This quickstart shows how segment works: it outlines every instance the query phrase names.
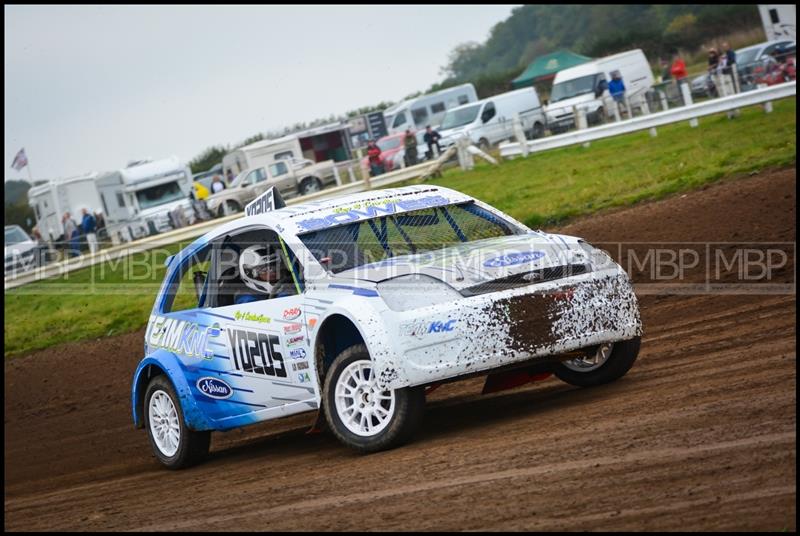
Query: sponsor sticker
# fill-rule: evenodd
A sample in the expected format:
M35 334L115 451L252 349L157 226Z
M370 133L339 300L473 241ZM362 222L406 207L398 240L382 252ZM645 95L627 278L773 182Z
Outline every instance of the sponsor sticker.
M309 364L308 361L298 361L300 362L292 363L292 370L295 371L307 370L309 368Z
M298 375L298 379L300 383L303 383L310 382L310 375L307 373L299 373Z
M545 256L545 252L538 250L533 250L525 252L512 252L487 259L483 264L484 267L497 268L533 262Z
M290 351L290 358L295 359L304 359L306 356L306 350L303 348L299 348Z
M308 317L307 315L307 320L308 326L310 330L313 330L318 322L318 317L309 315Z
M236 311L233 313L236 320L243 320L261 323L270 323L272 319L262 314L255 313L244 311Z
M208 338L217 337L223 332L216 323L211 326L203 327L193 322L160 316L155 316L147 327L146 342L154 348L160 348L189 357L204 359L213 359L213 350L208 347Z
M302 335L298 335L296 336L290 337L286 339L286 345L289 346L293 346L298 344L304 341L305 337Z
M283 328L284 334L292 334L300 332L302 329L302 325L298 323L293 323L291 324L285 325Z
M225 399L230 398L233 394L233 389L227 383L220 379L211 377L203 377L197 380L196 385L197 389L206 396L216 399Z
M301 313L301 311L299 307L291 308L283 311L283 320L291 320L295 319L299 317Z
M423 321L416 321L403 324L400 325L400 336L412 336L418 338L422 338L426 335L432 333L453 332L457 319L451 319L446 321L435 321L431 322Z

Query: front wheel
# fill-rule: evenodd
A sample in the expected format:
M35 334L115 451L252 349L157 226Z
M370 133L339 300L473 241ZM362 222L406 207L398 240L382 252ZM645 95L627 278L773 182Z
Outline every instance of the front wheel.
M240 212L242 209L238 202L231 200L227 200L219 207L218 212L219 217L222 217Z
M640 347L641 337L636 337L632 339L600 345L593 354L559 363L555 370L556 377L572 385L583 387L589 387L608 383L616 380L625 375L633 365L638 355Z
M179 469L193 465L201 461L208 454L210 443L210 431L197 432L189 429L185 424L179 399L171 383L166 376L158 375L151 380L146 391L144 401L144 422L153 451L157 459L166 467L172 469Z
M332 364L326 376L324 387L324 408L327 421L335 436L344 444L362 452L374 452L396 447L409 440L418 427L424 411L425 396L423 387L416 387L382 391L378 386L372 362L365 344L350 347L339 354Z
M479 142L478 143L478 147L481 151L486 152L490 151L491 146L489 142L486 138L480 138Z

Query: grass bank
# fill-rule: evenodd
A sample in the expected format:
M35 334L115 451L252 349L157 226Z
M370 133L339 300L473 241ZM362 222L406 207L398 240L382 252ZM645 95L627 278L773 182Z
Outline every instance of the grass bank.
M532 227L549 227L573 217L605 209L663 197L719 180L735 177L766 168L794 166L796 162L796 99L785 99L774 104L774 112L766 115L761 107L744 108L738 118L729 121L724 114L700 119L700 128L691 128L685 123L659 127L657 139L645 132L592 142L591 147L573 146L503 162L498 167L480 162L473 171L447 170L442 177L430 182L465 192L499 208ZM164 272L163 261L166 256L179 250L181 244L166 245L154 258L139 254L114 263L107 263L71 273L68 278L38 282L5 293L4 354L8 357L70 341L80 341L132 331L144 326Z

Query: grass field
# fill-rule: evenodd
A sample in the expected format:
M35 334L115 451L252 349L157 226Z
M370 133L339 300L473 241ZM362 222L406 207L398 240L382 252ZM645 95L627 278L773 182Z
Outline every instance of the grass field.
M604 209L658 198L722 179L731 178L769 168L794 166L796 162L796 102L793 98L774 103L774 112L768 115L758 106L742 109L740 117L730 120L723 114L700 119L700 128L690 128L686 122L659 128L657 139L645 132L592 142L591 147L573 146L503 162L498 166L480 163L469 173L453 168L431 182L467 193L499 208L532 227L548 227L576 216L588 214ZM55 279L32 284L5 293L4 353L7 357L69 341L85 340L132 331L144 327L164 271L163 258L181 248L180 243L165 246L157 262L145 264L143 254L115 264L107 263L71 273L68 279Z

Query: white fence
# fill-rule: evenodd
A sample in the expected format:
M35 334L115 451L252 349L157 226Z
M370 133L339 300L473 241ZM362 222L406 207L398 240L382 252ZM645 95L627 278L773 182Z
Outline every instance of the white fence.
M500 152L503 157L512 157L577 144L590 142L595 140L648 129L654 129L659 126L682 121L696 122L699 117L733 110L746 106L765 103L787 97L796 96L796 80L755 90L651 114L638 116L631 119L529 141L500 144ZM769 112L772 107L764 106Z

